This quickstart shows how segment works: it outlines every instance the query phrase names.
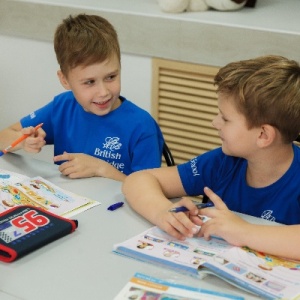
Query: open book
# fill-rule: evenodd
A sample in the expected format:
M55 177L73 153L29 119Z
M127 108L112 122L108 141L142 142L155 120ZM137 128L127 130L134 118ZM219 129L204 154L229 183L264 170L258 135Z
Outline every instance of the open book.
M213 238L208 241L202 238L190 238L183 241L176 240L161 230L157 227L153 227L128 240L114 246L113 252L143 261L152 263L171 268L177 271L201 278L205 275L209 274L213 274L230 283L238 287L261 296L267 299L300 299L300 262L292 261L258 252L245 247L240 247L232 246L222 239L218 238Z
M83 211L100 204L99 202L78 195L60 188L52 183L41 177L30 178L24 175L0 169L0 213L10 208L20 205L30 205L42 208L46 210L61 216L70 217Z
M190 286L175 283L160 279L140 273L136 273L131 279L118 294L113 300L127 300L131 299L138 300L146 299L161 300L219 300L223 299L232 300L243 300L244 298L239 296L235 296L226 294L203 289L198 288L194 288Z

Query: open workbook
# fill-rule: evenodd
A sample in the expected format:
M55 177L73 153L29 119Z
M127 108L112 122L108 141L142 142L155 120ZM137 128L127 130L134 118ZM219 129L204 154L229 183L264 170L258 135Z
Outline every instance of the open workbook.
M4 169L0 169L0 213L10 208L21 205L30 205L42 208L55 214L66 217L70 217L75 215L90 208L100 204L99 202L81 196L61 188L41 177L36 177L30 178L24 175L12 172Z
M177 241L157 227L152 227L142 233L114 246L113 251L118 254L124 255L132 258L158 265L171 268L179 272L184 273L201 278L208 274L216 275L222 279L238 287L264 297L266 299L300 299L300 262L288 260L252 250L246 247L240 247L232 246L222 239L218 238L213 238L208 241L202 238L190 238L183 241Z

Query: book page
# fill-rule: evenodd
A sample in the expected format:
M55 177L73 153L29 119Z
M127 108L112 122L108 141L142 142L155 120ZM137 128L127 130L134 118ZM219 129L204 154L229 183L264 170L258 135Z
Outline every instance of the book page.
M180 241L176 240L161 230L157 227L153 227L140 234L114 246L114 252L139 260L171 268L181 273L185 273L197 277L202 278L207 273L214 274L236 286L269 299L300 299L300 261L291 261L255 251L245 247L236 247L229 244L224 240L214 237L207 241L203 238L188 238L184 241Z
M0 213L15 206L22 205L30 205L39 207L61 216L70 217L75 215L90 208L100 204L99 202L78 195L60 188L54 184L41 177L30 178L26 176L0 169Z
M214 238L208 241L198 238L188 238L184 241L179 241L173 238L161 230L157 227L152 227L144 232L120 244L114 246L114 252L145 261L153 262L159 265L165 265L171 268L190 275L199 276L197 268L213 256L220 255L233 247L222 239Z
M149 299L154 300L207 300L230 299L241 300L245 298L216 292L203 289L195 288L189 286L173 283L163 280L140 273L136 273L120 292L113 300L132 300L130 299L139 300Z
M247 247L235 247L220 255L218 255L203 265L222 278L226 277L227 281L230 281L234 284L238 284L248 290L267 298L290 299L299 299L300 295L300 262L285 259L255 251Z

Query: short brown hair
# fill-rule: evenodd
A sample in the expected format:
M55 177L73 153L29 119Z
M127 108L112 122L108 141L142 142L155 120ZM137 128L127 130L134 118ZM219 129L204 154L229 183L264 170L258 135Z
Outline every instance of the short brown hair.
M245 116L249 128L256 127L266 124L272 125L278 129L282 135L283 141L289 143L298 137L300 130L300 67L298 63L281 56L270 55L231 63L220 69L215 78L218 93L225 93L233 96L237 109Z
M120 48L117 34L113 26L105 19L96 15L80 14L74 17L70 16L67 18L57 27L54 38L54 47L57 59L61 69L65 76L67 76L68 72L79 65L87 66L97 62L102 62L115 54L120 62Z

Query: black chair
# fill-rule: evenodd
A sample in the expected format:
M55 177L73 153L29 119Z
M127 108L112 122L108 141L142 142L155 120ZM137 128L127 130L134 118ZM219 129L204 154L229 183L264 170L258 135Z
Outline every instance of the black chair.
M164 142L163 149L163 155L165 159L167 166L175 166L174 158L173 157L171 152L166 143L167 142Z

